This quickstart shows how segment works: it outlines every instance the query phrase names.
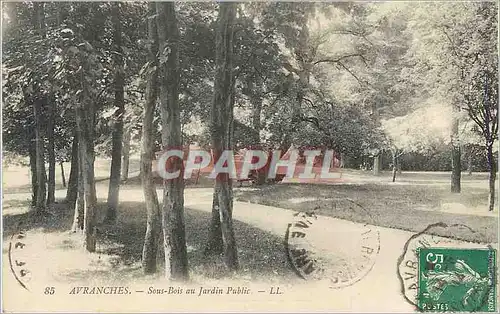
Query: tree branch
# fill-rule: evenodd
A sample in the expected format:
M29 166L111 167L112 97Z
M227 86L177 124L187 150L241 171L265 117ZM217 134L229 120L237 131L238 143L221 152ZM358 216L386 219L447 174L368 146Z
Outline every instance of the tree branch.
M367 65L366 59L362 54L358 53L352 53L354 54L350 54L342 56L341 56L335 59L329 58L317 60L318 61L313 62L313 65L316 65L320 63L340 63L342 60L353 57L358 57Z
M357 76L346 66L341 62L338 62L338 64L354 77L362 87L363 85L363 83L368 85L374 88L371 84L365 81L364 83L358 76Z

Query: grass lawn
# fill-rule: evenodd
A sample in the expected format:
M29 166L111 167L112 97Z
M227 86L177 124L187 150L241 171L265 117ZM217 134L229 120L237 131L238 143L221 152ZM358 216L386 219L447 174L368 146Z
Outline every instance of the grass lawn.
M405 185L373 183L357 184L320 185L306 184L286 184L268 185L253 189L245 189L235 192L236 200L302 211L309 211L314 209L317 214L353 221L417 232L424 230L428 225L439 222L449 224L464 224L476 232L464 232L460 234L452 234L446 231L438 235L474 242L482 242L491 243L498 242L498 215L495 217L439 212L439 208L448 204L457 204L467 207L483 206L488 203L487 189L471 187L464 188L460 195L450 194L448 185Z

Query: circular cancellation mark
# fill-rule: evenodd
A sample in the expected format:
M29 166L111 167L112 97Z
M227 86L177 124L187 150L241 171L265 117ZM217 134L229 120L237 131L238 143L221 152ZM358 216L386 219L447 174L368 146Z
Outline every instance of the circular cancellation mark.
M289 223L286 231L284 243L288 261L294 271L300 278L313 281L326 281L330 288L341 288L352 285L362 279L370 272L374 265L380 249L380 234L375 226L322 216L318 216L313 212L295 212L293 221ZM365 221L373 221L369 212L360 205L348 199L343 205L353 211L357 211L359 216L366 217Z
M17 227L15 232L12 235L10 239L8 249L8 253L9 267L12 274L19 285L26 290L30 291L29 285L31 278L31 272L27 263L27 259L26 248L27 245L25 240L26 236L26 232L22 228L22 222L20 222Z
M414 306L417 310L422 311L427 310L419 306L420 303L418 298L419 292L419 250L426 248L457 249L474 249L493 250L492 245L464 241L436 235L437 234L467 234L474 238L477 236L484 238L480 232L476 231L465 225L459 224L448 225L444 223L441 222L430 225L422 231L413 235L405 244L403 252L398 259L397 264L397 273L401 286L401 292L405 300Z

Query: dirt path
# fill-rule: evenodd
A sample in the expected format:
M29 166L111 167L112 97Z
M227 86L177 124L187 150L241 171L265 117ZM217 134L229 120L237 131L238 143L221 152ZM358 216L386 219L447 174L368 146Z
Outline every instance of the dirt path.
M403 252L404 243L414 234L404 231L370 226L380 233L380 250L376 258L372 269L355 284L339 289L331 289L322 282L305 282L301 284L282 287L283 295L271 295L267 293L254 293L248 296L236 296L229 298L218 296L209 296L199 299L201 303L194 302L187 296L179 296L174 299L168 299L169 306L165 307L166 297L148 296L134 294L127 299L116 296L97 296L89 304L90 296L76 298L71 296L71 301L63 299L68 296L68 292L59 295L58 301L51 307L68 310L123 309L126 303L128 311L146 311L187 310L186 301L190 303L190 309L216 310L251 311L277 310L284 311L311 311L315 310L353 312L381 311L388 312L412 312L414 307L405 301L401 292L401 286L397 274L397 260ZM288 224L293 218L293 212L285 209L235 201L233 218L283 238ZM324 229L321 249L324 254L335 256L342 249L349 254L350 248L345 242L354 236L349 232L354 232L357 224L343 220L320 216ZM12 303L16 293L22 294L4 262L3 272L4 276L4 291L10 291L10 301L13 307L28 310L48 310L47 306L36 307L51 301L40 291L36 291L24 299L18 299ZM185 196L186 211L197 211L210 212L212 200L212 189L197 188L187 190ZM120 192L120 200L125 201L144 201L141 188L123 186ZM98 197L104 200L107 194L107 185L105 181L97 184ZM30 257L42 266L52 262L41 254ZM30 195L20 193L4 195L4 199L29 199ZM50 241L50 234L42 239L36 239L39 246L49 245ZM89 259L83 251L76 258L80 263ZM270 289L256 283L251 289ZM143 281L137 285L147 290L149 285ZM65 190L60 190L56 193L59 198L65 195ZM57 260L70 260L69 254L66 258L62 256ZM72 254L71 261L75 261L74 251L68 251ZM74 284L81 283L83 279L77 279ZM154 278L153 282L158 285L159 280ZM3 258L7 259L5 248ZM219 284L228 286L228 282ZM162 189L157 189L160 196Z

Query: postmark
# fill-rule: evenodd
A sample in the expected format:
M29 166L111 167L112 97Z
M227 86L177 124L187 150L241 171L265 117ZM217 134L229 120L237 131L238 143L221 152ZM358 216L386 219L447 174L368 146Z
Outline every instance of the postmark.
M430 225L421 232L415 234L406 242L402 253L398 259L397 264L397 275L400 281L401 293L404 299L409 303L413 305L418 309L418 291L419 251L423 249L432 248L477 249L489 250L494 249L490 244L469 242L436 235L437 234L447 234L451 235L464 234L468 234L472 239L476 235L481 239L481 233L463 224L456 224L450 225L440 222Z
M418 252L419 265L418 269L418 291L417 304L419 309L424 312L447 311L472 312L496 312L496 306L496 252L492 249L466 249L444 248L420 248Z
M313 212L299 212L294 215L294 220L288 224L285 236L285 248L289 264L298 276L306 280L323 281L331 288L335 289L350 286L361 280L370 272L374 265L380 249L380 235L377 227L368 224L358 223L317 215ZM368 217L370 213L361 208Z
M25 240L27 233L22 227L22 223L19 223L15 231L12 235L9 242L8 249L8 259L10 271L14 277L17 283L25 290L30 291L30 283L32 275L27 262L27 254L25 253L27 244Z

